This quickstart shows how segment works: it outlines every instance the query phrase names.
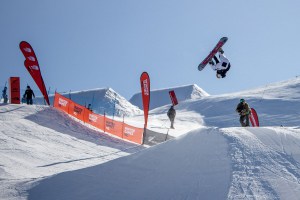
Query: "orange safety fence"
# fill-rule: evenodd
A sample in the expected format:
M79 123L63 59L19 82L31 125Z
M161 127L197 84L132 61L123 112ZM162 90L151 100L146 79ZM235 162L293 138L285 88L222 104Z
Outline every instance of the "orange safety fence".
M100 129L107 133L114 135L118 137L138 144L142 144L143 138L143 128L138 128L127 124L123 122L116 121L105 116L94 113L83 106L78 104L56 92L54 99L54 107L59 110L63 111L76 118L99 129Z

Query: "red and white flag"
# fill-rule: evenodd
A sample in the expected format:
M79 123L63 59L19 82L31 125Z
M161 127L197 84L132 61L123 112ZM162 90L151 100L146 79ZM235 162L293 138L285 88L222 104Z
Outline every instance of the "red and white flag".
M175 93L173 89L172 91L169 91L169 95L171 99L172 105L174 106L178 104L177 98Z
M253 127L259 127L259 122L257 113L254 108L251 108L251 110L250 121Z
M142 98L143 102L144 114L145 121L144 128L147 128L148 114L149 110L150 98L150 80L149 76L147 72L143 72L141 75L140 79L141 87Z
M39 88L45 99L48 105L50 105L49 99L48 96L46 89L41 73L37 58L35 54L33 49L29 43L25 41L21 41L19 45L20 49L25 57L24 65L32 77Z

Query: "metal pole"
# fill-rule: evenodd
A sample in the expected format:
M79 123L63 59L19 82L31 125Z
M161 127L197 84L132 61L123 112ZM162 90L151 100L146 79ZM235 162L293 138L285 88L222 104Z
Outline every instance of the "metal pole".
M92 103L90 109L91 111L93 106L94 101L95 91L93 94Z
M144 126L143 139L143 143L142 144L146 143L145 142L146 136L146 127Z
M170 130L169 127L166 135L165 142L167 140L169 131Z
M116 100L116 96L117 96L115 92L115 94L114 106L113 113L113 121L114 119L115 110Z

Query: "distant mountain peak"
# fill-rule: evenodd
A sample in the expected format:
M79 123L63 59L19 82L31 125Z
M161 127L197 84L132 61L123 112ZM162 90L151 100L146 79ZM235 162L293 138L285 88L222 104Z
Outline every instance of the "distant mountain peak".
M165 105L171 104L171 101L169 95L169 91L174 90L175 93L177 98L178 102L192 99L196 99L208 96L210 95L197 85L195 84L191 84L189 85L188 85L173 87L168 88L151 90L150 99L150 108L151 110ZM129 101L134 105L135 105L141 109L143 109L141 93L139 92L132 96L132 97Z
M90 104L92 109L95 113L102 114L113 116L130 116L140 114L143 112L139 108L133 105L122 96L112 89L113 88L99 88L81 91L76 91L65 93L60 93L67 98L71 98L74 102L86 107ZM43 97L34 99L36 104L43 104ZM51 102L53 102L53 94L49 97Z

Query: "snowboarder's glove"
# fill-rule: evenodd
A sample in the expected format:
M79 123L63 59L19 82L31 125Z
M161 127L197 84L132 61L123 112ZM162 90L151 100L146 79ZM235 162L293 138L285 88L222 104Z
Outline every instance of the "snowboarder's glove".
M224 52L222 48L220 48L219 51L222 55Z

